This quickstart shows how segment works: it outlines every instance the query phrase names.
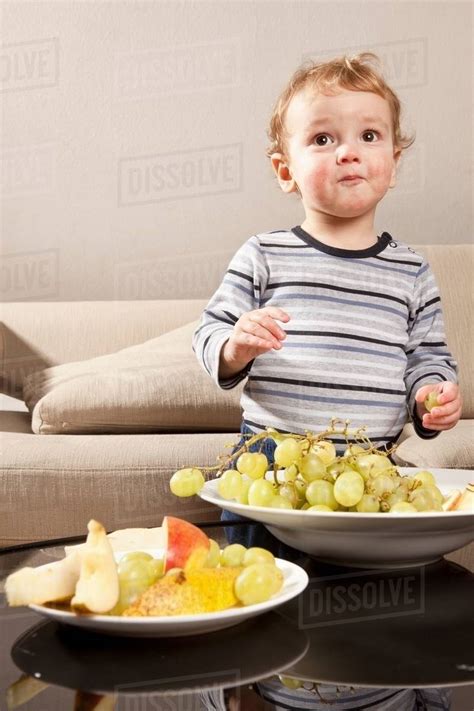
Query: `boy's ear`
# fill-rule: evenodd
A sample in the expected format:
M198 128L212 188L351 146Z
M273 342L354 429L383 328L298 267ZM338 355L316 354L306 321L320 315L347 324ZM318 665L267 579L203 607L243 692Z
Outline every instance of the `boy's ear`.
M400 158L402 153L402 149L398 148L397 148L395 149L394 150L394 163L389 187L391 188L395 187L396 183L397 175L397 171Z
M279 153L273 153L270 157L271 163L281 189L286 193L297 191L297 186L296 182L292 176L290 169L283 154Z

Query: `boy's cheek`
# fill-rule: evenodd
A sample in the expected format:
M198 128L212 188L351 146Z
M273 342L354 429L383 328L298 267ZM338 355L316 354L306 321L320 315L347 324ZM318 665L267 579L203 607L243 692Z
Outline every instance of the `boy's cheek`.
M382 184L383 183L389 182L392 176L392 163L386 159L381 158L373 162L369 170L369 177L375 180L379 180Z
M320 168L314 172L308 177L307 182L312 192L322 197L324 197L328 190L328 186L335 180L334 175L331 175L331 170L324 168Z

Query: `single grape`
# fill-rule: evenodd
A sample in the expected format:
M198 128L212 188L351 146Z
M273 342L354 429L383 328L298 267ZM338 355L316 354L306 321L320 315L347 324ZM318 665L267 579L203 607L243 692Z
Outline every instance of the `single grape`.
M224 547L220 555L220 562L222 566L227 567L234 567L241 566L247 549L241 544L235 543Z
M417 510L414 505L405 501L401 501L393 505L388 513L417 513Z
M248 505L249 501L248 500L248 495L249 489L253 481L246 477L242 477L241 490L239 495L237 498L237 502L244 505Z
M350 465L350 461L355 462L355 458L351 458L347 459L341 459L335 462L327 467L327 478L334 483L338 476L345 472L355 471L354 467Z
M219 478L217 488L219 495L223 498L227 500L237 499L241 492L242 488L242 476L238 470L226 470Z
M283 575L276 565L267 563L254 563L244 568L235 581L234 588L234 592L239 601L245 605L256 604L267 600L280 590L283 584Z
M163 576L164 572L164 559L157 559L153 558L148 564L150 573L150 577L152 578L152 585L159 578Z
M270 508L283 509L293 509L291 502L286 498L280 495L274 495L268 504Z
M356 457L354 465L356 470L360 474L366 479L369 477L374 477L381 473L394 467L386 455L373 454L363 454Z
M376 496L369 494L364 494L356 506L356 510L361 513L374 513L379 512L380 508L379 502Z
M386 504L386 510L390 509L397 503L409 500L408 499L408 493L403 489L399 487L399 488L387 496L385 500Z
M117 615L122 615L123 611L131 605L137 598L141 594L141 590L136 590L131 586L127 583L124 583L119 580L119 598L114 608L106 614L114 616Z
M324 505L333 510L337 510L338 503L334 495L334 485L326 480L315 480L308 485L306 491L306 498L310 506L319 505Z
M394 475L393 474L392 478L395 485L395 489L401 488L400 487L402 484L403 486L403 481L404 477L400 475L398 473Z
M427 396L424 401L424 406L429 413L436 407L440 405L439 398L439 394L435 391L431 391Z
M269 506L271 500L276 493L276 487L269 481L262 479L257 479L251 483L248 492L248 501L250 506Z
M153 556L147 552L141 551L132 551L124 554L120 559L119 564L126 563L130 561L140 560L151 561L153 560Z
M152 568L150 567L150 563L153 559L151 556L150 560L139 558L125 560L121 559L118 565L118 572L119 580L125 581L146 587L150 585L154 582Z
M294 481L296 478L298 474L298 467L294 464L292 464L284 470L284 478L286 482Z
M254 480L263 478L268 469L268 462L267 458L263 453L251 452L247 452L240 455L237 460L236 464L238 471Z
M307 510L312 511L318 511L333 512L333 508L332 510L329 506L318 504L311 506L308 505Z
M353 443L348 446L344 452L343 457L346 458L357 456L366 452L366 450L360 445L358 445Z
M279 488L279 496L287 500L290 504L292 508L296 508L299 500L299 496L294 482L288 482L290 483L282 484Z
M379 474L376 478L372 479L368 484L369 493L373 494L376 497L381 497L388 494L392 493L396 487L396 483L390 475L384 474Z
M221 553L219 545L214 539L210 538L209 541L210 545L208 555L205 563L205 567L215 568L219 565L220 561L220 557Z
M431 485L436 487L436 481L434 475L430 472L426 470L423 470L416 473L413 478L417 481L421 482L422 486Z
M437 503L431 491L426 487L418 487L410 494L409 498L409 502L419 511L424 511L435 510L437 507Z
M427 484L424 488L425 488L429 491L432 496L434 500L438 505L442 505L444 502L444 495L436 485Z
M319 441L311 445L310 451L319 456L323 463L326 467L333 463L336 458L336 450L335 446L332 442L325 440L319 440Z
M305 499L305 495L307 487L307 482L306 482L302 479L297 478L294 483L295 488L298 496L299 501L304 501Z
M362 476L353 470L352 472L343 472L336 480L334 486L334 496L337 502L342 505L348 507L356 505L361 499L364 493L364 480Z
M326 475L326 468L321 458L317 454L310 452L300 458L298 465L299 471L306 482L310 482L317 479L323 479Z
M411 477L407 476L396 477L397 488L405 491L407 495L413 488L416 484L415 480Z
M201 489L205 481L202 472L196 468L187 468L176 471L172 476L170 480L170 488L173 494L179 497L189 497L197 494Z
M268 563L275 564L275 559L272 553L264 548L256 547L252 547L247 549L244 555L243 561L243 565L246 566L256 563Z
M274 454L274 459L277 464L282 467L288 467L297 462L301 456L302 452L300 442L293 438L289 437L283 440L275 449Z

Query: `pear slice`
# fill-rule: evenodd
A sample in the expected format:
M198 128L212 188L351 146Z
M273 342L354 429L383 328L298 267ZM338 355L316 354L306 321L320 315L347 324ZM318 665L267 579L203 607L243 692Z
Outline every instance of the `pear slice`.
M445 511L450 511L455 510L459 501L461 497L461 490L454 490L446 497L444 502L442 505L442 509Z
M19 606L32 604L42 604L49 602L67 600L74 594L77 582L79 578L81 562L79 554L76 552L61 560L34 568L28 567L23 568L9 575L6 580L5 588L8 604L12 606Z
M75 594L71 601L71 606L75 611L82 612L106 613L115 606L119 598L119 582L117 568L112 547L103 526L95 520L91 520L88 525L89 532L86 543L79 553L81 563L79 580L76 585ZM74 553L64 559L68 560Z
M461 511L469 511L474 513L474 483L470 483L466 488L462 494L454 510Z

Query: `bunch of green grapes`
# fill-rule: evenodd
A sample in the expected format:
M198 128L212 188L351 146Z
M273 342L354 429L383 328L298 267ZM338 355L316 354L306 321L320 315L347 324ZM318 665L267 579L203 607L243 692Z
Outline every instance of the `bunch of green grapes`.
M343 456L337 456L334 444L320 436L282 435L271 431L263 434L272 437L277 445L274 452L274 463L272 468L263 452L238 451L234 469L228 468L220 472L217 489L220 497L245 505L326 512L332 511L409 513L442 510L444 498L431 472L421 471L412 477L401 475L386 453L375 449L366 438L366 448L358 444L348 444ZM197 494L204 483L204 476L199 468L176 471L171 480L171 490L178 496ZM247 447L263 436L255 435L247 442ZM269 478L267 472L273 468L273 475Z

